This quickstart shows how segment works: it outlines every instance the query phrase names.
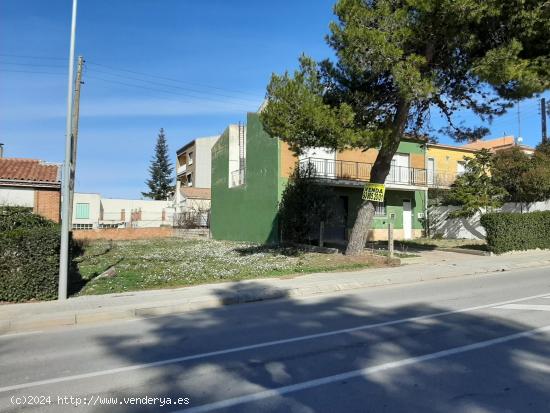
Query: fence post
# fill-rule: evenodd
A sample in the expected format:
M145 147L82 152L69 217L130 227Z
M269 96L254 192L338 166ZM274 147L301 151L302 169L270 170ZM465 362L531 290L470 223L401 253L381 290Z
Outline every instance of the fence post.
M324 228L325 224L324 221L321 221L320 224L319 241L319 246L322 247L324 246Z
M393 226L393 222L389 220L388 225L388 259L392 259L394 256L394 241Z

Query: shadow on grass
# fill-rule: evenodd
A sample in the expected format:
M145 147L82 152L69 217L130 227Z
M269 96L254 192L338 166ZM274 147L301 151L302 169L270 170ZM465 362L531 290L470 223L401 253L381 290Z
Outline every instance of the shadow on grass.
M437 352L522 332L534 328L511 319L471 312L445 314L450 308L420 300L410 305L376 307L369 304L362 297L344 294L311 300L286 299L198 311L179 315L145 320L142 325L119 328L111 334L99 333L93 339L120 365L141 364L189 356L186 360L165 363L152 369L138 370L127 376L117 375L115 380L105 380L101 391L114 397L189 397L193 407L276 389L285 389L254 399L237 400L205 411L242 412L417 412L454 413L470 411L497 412L548 412L550 385L545 369L534 367L550 358L550 347L546 338L541 335L454 355L389 369L375 374L364 373L326 383L310 381L325 377ZM288 292L272 290L258 282L218 289L217 295L225 303L239 302L248 295L262 290L287 297ZM180 411L188 406L158 406L139 406L139 412ZM107 409L98 408L93 411L136 412L135 406L111 406ZM301 389L289 387L298 383L311 383ZM437 316L417 320L409 318L437 314Z
M299 247L283 245L259 245L257 246L239 247L235 249L236 252L244 256L258 254L262 253L263 254L279 255L295 257L304 254L305 251L299 248Z

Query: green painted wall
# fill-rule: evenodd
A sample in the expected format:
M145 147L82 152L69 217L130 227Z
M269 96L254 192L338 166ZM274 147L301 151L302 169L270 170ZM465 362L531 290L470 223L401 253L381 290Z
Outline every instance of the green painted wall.
M398 148L397 152L402 153L409 153L422 154L422 156L425 152L425 146L421 143L413 141L401 141L398 147Z
M413 229L423 229L422 224L418 217L418 213L424 212L424 199L425 195L424 191L403 191L387 189L385 197L386 213L386 217L375 217L372 226L373 229L380 229L387 228L389 214L395 213L394 229L403 229L403 199L410 199L412 203L412 225ZM347 223L348 229L352 227L355 221L358 209L361 203L362 188L349 188L337 187L334 192L340 196L348 196L348 219Z
M278 176L279 164L278 141L272 138L264 131L257 114L250 112L247 116L246 178L243 186L229 188L229 173L228 169L229 155L229 130L224 132L212 150L212 190L211 227L212 235L215 239L238 240L262 243L276 243L278 239L278 232L277 213L279 196L281 189Z

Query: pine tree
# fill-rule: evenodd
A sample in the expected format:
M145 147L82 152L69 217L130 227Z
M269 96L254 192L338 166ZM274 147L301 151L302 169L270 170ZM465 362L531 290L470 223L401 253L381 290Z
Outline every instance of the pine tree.
M443 131L459 141L480 139L488 132L486 126L492 119L503 114L519 99L527 98L550 88L550 44L547 40L550 27L549 9L544 1L494 0L338 0L334 8L337 19L331 23L327 42L334 51L334 59L318 62L305 56L300 59L300 68L293 74L273 75L267 90L267 102L261 116L265 131L285 141L298 155L304 148L322 146L339 150L351 148L363 149L379 148L370 176L371 182L383 184L390 170L392 159L404 135L433 135L430 117L433 112L441 115L448 125ZM376 208L373 201L363 201L359 207L346 252L352 256L362 253ZM477 115L480 121L476 127L463 127L460 121L463 113Z
M159 132L155 149L155 154L151 161L149 171L151 178L146 181L146 183L149 188L149 192L142 192L142 195L153 200L165 200L172 196L174 192L173 178L172 174L174 170L169 158L167 143L163 128L161 128Z

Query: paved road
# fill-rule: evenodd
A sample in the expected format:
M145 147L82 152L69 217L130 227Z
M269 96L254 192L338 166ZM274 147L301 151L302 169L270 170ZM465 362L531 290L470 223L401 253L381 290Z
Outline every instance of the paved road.
M0 411L95 412L379 412L550 412L550 267L507 272L464 279L451 279L404 286L366 289L299 300L284 300L236 306L181 315L40 333L0 336Z

